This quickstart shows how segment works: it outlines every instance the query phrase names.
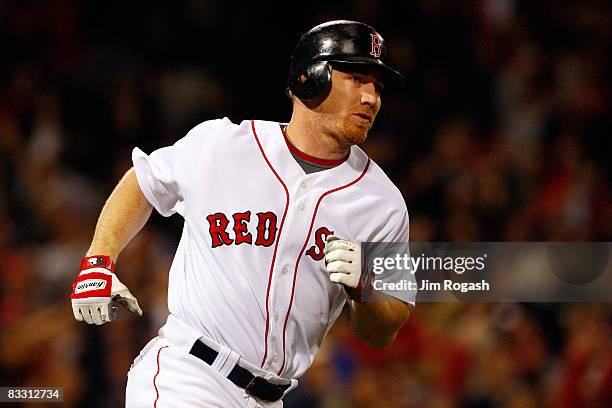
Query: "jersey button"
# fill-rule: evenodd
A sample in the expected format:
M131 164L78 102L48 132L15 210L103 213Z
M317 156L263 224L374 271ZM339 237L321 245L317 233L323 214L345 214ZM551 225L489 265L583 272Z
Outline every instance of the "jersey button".
M277 361L279 360L277 355L274 355L272 359L273 362L275 363L279 362Z
M300 211L304 211L305 207L304 203L300 203L298 206L298 207Z
M300 184L300 188L302 189L306 189L307 188L307 184L305 182L301 182Z
M278 321L279 317L279 313L277 311L274 315L274 320L277 321Z
M287 274L288 270L288 268L287 267L283 267L282 270L282 274L285 275Z

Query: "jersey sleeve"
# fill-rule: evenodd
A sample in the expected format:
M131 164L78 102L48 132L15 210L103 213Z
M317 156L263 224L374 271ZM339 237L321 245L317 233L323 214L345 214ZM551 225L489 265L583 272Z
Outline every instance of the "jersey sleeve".
M396 214L394 214L390 217L388 227L382 230L386 232L385 236L381 239L382 241L398 243L409 243L409 218L407 210L405 206L403 206L398 209Z
M403 202L390 212L386 223L374 241L376 244L374 252L376 253L375 257L394 258L398 255L403 256L405 254L409 256L409 216L405 204ZM381 275L374 277L384 282L412 282L416 286L416 278L412 271L396 267L392 269L387 270ZM404 289L402 290L381 290L386 294L400 300L413 306L415 305L417 290Z
M174 145L161 148L148 155L138 148L133 148L132 159L139 185L143 193L152 206L162 215L167 217L175 213L184 214L190 190L194 180L202 153L210 139L214 136L222 122L228 119L204 122L191 129L186 136L179 140Z

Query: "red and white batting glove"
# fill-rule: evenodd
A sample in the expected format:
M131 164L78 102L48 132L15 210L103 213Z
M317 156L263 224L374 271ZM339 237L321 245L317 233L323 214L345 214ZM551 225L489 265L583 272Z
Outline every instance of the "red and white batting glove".
M361 293L361 246L350 241L344 240L334 235L328 235L326 241L324 251L327 270L331 281L343 285L349 297L354 300L360 301Z
M131 294L129 290L117 277L114 273L114 264L108 255L96 255L83 258L80 265L80 271L72 286L71 302L75 319L86 323L99 325L114 320L117 313L116 308L111 305L113 301L120 304L129 311L141 316L142 312L135 297Z

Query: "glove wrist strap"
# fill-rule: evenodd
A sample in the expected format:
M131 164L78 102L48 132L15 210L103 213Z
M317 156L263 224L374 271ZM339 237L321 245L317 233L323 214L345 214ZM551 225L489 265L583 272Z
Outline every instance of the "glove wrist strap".
M114 274L114 264L110 256L104 255L93 255L89 256L83 258L80 265L80 271L81 271L95 267L99 267L104 268L108 270Z
M345 290L349 298L350 299L358 303L363 303L362 298L362 292L361 281L358 286L356 288L352 288L345 286Z
M374 276L372 273L368 273L368 271L364 271L360 277L359 283L356 288L352 288L345 286L345 290L349 298L350 299L358 303L366 303L372 300L373 294L373 280Z

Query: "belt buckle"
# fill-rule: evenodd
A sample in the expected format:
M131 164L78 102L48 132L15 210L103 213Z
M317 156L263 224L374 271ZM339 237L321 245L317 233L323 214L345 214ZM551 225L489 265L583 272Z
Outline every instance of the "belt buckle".
M259 376L254 376L253 378L245 388L246 393L252 396L271 402L276 402L283 396L284 392L283 388L281 386L271 383L264 378Z

